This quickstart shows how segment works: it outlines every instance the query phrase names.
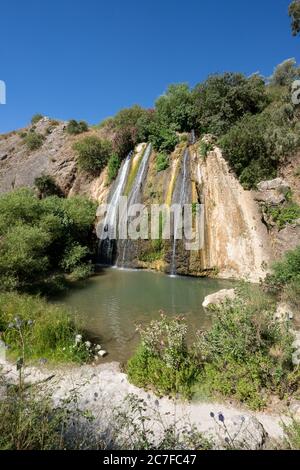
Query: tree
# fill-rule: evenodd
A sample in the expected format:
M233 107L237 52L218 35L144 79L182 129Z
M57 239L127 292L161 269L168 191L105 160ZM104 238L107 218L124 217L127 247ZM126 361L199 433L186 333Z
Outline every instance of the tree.
M291 18L291 24L292 32L293 36L297 36L300 32L300 0L293 0L289 6L289 10L288 10L290 18Z
M266 93L264 80L256 74L248 78L239 73L225 73L220 75L212 75L203 83L196 86L193 92L193 97L196 123L198 130L202 133L212 133L217 135L221 135L227 132L233 124L234 124L246 114L255 114L261 112L268 103L268 98Z
M77 121L73 119L69 121L66 128L67 133L68 133L71 135L75 135L88 131L88 125L85 121L81 121L77 122Z
M295 79L299 77L300 69L299 67L297 67L296 61L293 57L285 60L280 64L275 67L273 74L270 79L270 84L276 86L290 86Z
M177 130L183 132L191 130L193 126L194 111L191 91L188 85L184 83L174 84L169 86L166 93L157 99L155 106L158 121L167 126L173 125Z

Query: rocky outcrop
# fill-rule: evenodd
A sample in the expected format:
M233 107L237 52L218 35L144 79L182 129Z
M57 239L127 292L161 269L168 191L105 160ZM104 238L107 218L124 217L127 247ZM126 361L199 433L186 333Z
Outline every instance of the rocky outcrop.
M255 201L251 191L245 191L237 179L229 170L228 165L219 149L215 148L207 157L199 163L199 169L194 169L195 173L199 172L202 180L198 183L205 214L205 226L204 245L201 255L201 267L206 270L215 270L220 277L248 279L255 282L266 275L266 268L272 257L267 229L262 222L259 208Z
M219 291L210 295L206 296L202 304L203 307L206 308L213 305L217 305L227 301L234 300L236 296L235 291L234 289L223 289Z

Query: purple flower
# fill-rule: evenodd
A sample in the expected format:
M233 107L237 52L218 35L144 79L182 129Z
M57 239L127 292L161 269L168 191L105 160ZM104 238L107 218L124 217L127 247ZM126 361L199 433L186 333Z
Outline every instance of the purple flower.
M210 412L210 417L212 418L216 417L215 416L213 412Z
M224 416L220 411L218 414L218 420L223 423L225 420Z

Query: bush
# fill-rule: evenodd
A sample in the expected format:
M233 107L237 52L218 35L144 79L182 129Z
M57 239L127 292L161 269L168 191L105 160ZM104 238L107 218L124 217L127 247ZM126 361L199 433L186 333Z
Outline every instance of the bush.
M178 144L179 140L175 131L170 128L162 127L159 123L155 123L155 124L151 126L150 132L149 139L153 146L156 151L168 153L172 152L177 144Z
M141 345L133 357L128 361L127 368L128 377L135 385L145 387L151 387L159 393L170 394L182 393L186 397L191 396L191 389L198 375L198 370L191 362L188 353L186 343L186 326L180 318L172 319L168 319L163 313L160 320L152 321L149 326L144 329L139 327L141 338Z
M284 227L287 223L291 223L297 219L300 218L300 207L298 204L290 202L291 203L286 204L286 205L273 208L269 208L267 209L267 213L269 214L280 229Z
M173 126L176 130L181 132L190 131L194 126L194 111L192 95L191 91L188 85L184 83L169 86L166 93L156 100L155 107L158 122L162 124L165 127Z
M291 282L300 283L300 245L294 250L290 251L285 254L282 260L277 262L273 263L272 268L272 274L267 276L266 281L268 285L276 285L282 288L287 285Z
M102 140L94 136L90 136L85 138L74 143L73 147L78 155L77 160L79 168L84 171L94 174L99 173L103 169L106 164L108 160L112 150L111 143L106 140Z
M39 192L39 196L43 198L46 197L54 195L61 196L62 194L60 189L57 185L53 177L49 175L42 175L42 176L35 178L34 183L35 187L37 188Z
M31 119L31 124L33 124L33 125L38 123L43 117L43 115L38 113L34 115L33 116Z
M42 146L44 141L44 137L40 134L35 132L36 131L31 131L27 133L25 138L24 139L25 142L28 149L32 151L35 150L36 150Z
M213 145L210 143L204 142L206 141L201 141L199 147L199 152L201 157L205 159L207 156L208 152L212 151L213 149Z
M235 73L225 73L221 75L212 75L203 83L196 86L193 92L193 101L195 112L195 126L200 133L211 133L220 136L224 134L246 114L256 114L260 112L265 108L269 101L268 97L266 93L264 81L256 74L247 79L243 74Z
M108 184L109 184L117 177L121 162L121 161L117 154L112 154L109 159L108 164Z
M73 119L69 121L66 127L66 132L71 135L77 135L84 132L88 131L88 124L84 121L79 121L79 122Z
M0 196L0 235L1 239L0 252L0 270L1 288L32 288L39 283L47 282L50 272L61 270L62 267L70 272L77 267L77 263L82 265L82 260L86 261L87 253L93 252L93 225L95 218L96 208L95 204L84 198L79 196L72 198L65 199L54 196L38 199L34 192L28 189L20 189Z
M168 156L164 153L158 153L156 157L156 171L159 172L164 170L168 168L169 166L169 160Z

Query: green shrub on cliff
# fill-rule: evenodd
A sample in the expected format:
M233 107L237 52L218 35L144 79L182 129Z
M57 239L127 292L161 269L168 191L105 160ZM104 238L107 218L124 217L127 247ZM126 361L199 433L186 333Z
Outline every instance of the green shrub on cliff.
M99 173L106 165L110 155L112 151L112 147L111 143L107 140L102 140L95 136L88 136L74 143L73 148L77 154L77 162L80 169L87 172L95 175Z
M108 184L109 184L117 177L119 168L120 168L121 161L117 154L113 153L110 157L108 163Z
M30 130L26 135L24 139L25 142L27 147L30 151L36 150L42 146L44 141L44 136L40 134L35 132L36 131Z
M88 131L88 124L84 121L79 121L79 122L73 119L69 121L66 127L66 132L71 135L77 135L84 132Z

